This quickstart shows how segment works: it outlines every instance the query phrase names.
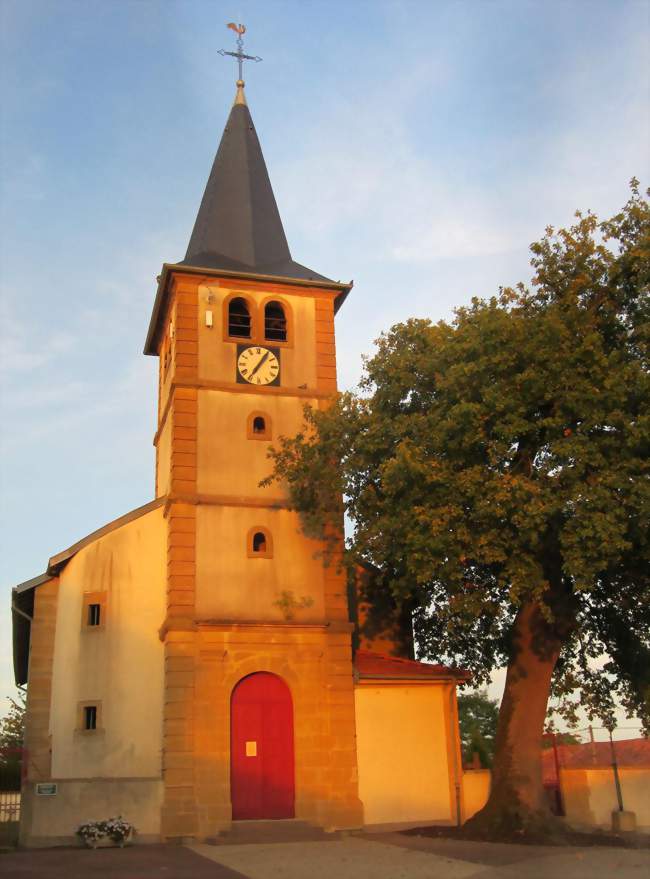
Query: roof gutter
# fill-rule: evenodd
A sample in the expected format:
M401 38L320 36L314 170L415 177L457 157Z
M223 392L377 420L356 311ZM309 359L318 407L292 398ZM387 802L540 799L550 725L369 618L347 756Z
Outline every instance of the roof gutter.
M12 593L15 595L19 595L28 591L52 579L53 574L46 572L20 584L12 588Z
M428 676L412 676L404 675L400 676L394 675L360 674L358 679L359 683L376 680L398 682L421 683L425 684L439 682L462 681L469 680L470 674L463 672L457 673L449 672Z
M158 285L150 322L143 352L148 355L157 355L155 344L160 317L166 303L167 283L171 272L217 277L247 280L251 280L305 287L314 287L326 290L338 290L339 292L335 299L335 314L345 300L353 285L353 281L343 284L331 281L323 281L293 278L283 276L201 267L197 267L164 263L161 273L158 277Z

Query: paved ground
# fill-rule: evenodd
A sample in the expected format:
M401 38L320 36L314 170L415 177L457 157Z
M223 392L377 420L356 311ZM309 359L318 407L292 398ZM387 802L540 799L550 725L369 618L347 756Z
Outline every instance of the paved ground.
M23 851L6 854L0 853L0 876L18 879L107 879L244 879L241 874L224 866L220 866L181 846L149 845L137 845L122 849L112 848L92 850L80 848L64 848Z
M56 849L0 854L0 876L18 879L175 879L646 879L650 874L650 851L646 849L543 847L474 843L456 840L403 836L399 834L369 835L327 841L214 846L198 844L187 847L154 845L135 846L124 849Z
M603 879L647 879L650 874L650 851L607 848L537 847L466 842L384 834L346 838L333 842L319 842L221 846L193 845L192 850L221 865L226 865L252 879L475 879Z
M456 862L472 863L475 871L469 876L483 879L642 879L650 877L650 849L627 849L608 847L531 846L500 843L483 843L444 838L419 837L396 833L392 834L366 834L365 838L379 841L383 844L444 856Z

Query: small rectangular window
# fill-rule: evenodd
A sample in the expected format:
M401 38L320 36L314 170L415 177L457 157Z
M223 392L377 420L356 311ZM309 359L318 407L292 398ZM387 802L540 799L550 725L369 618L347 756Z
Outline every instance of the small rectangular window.
M83 734L87 733L98 734L103 733L102 720L102 702L98 700L78 703L75 730L75 734Z
M84 714L84 730L97 730L97 706L93 705L88 705L83 708Z
M107 622L107 592L84 592L82 597L81 620L82 630L88 632L101 632L105 629Z

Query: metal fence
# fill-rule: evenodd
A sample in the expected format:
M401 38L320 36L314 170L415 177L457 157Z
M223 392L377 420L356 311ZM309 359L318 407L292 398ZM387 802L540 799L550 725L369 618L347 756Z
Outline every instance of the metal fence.
M0 791L0 847L17 846L19 835L19 830L20 808L21 796L20 791Z
M0 824L11 822L18 822L20 818L20 809L21 795L19 791L0 791Z
M0 748L0 846L14 846L18 841L21 799L21 778L24 761L24 751L19 748Z

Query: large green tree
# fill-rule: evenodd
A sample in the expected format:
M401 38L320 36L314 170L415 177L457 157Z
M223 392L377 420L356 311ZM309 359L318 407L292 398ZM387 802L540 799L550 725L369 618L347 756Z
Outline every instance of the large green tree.
M460 694L457 701L458 705L458 719L462 753L464 765L469 766L473 764L474 759L477 755L483 768L488 768L492 766L495 738L499 713L498 702L489 698L486 691L480 691L472 693Z
M549 229L532 247L533 281L459 309L451 323L413 319L393 327L378 339L376 353L366 361L359 393L343 393L325 410L306 409L306 427L297 437L283 438L273 453L273 479L283 480L309 534L325 535L342 504L353 528L347 550L380 569L380 586L398 604L412 607L419 657L463 663L479 685L496 666L508 666L496 740L491 798L472 823L475 834L533 833L550 825L541 780L541 742L549 693L570 702L576 691L587 711L611 718L616 695L627 709L648 717L650 672L650 496L648 474L650 386L648 368L650 253L650 207L633 180L631 197L620 213L605 222L580 212L569 229ZM608 655L605 668L594 672L594 658Z

